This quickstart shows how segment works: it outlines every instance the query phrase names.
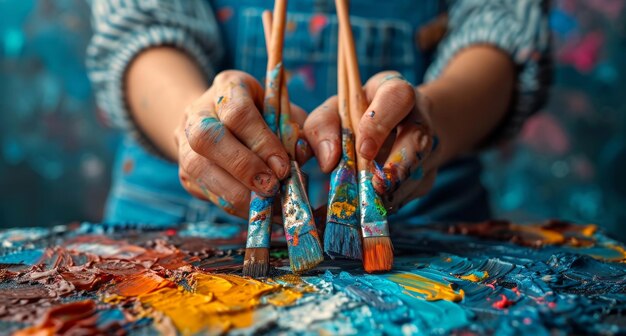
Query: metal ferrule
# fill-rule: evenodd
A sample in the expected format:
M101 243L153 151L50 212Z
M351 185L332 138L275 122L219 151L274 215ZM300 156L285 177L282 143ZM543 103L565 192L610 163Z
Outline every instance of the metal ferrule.
M371 237L384 237L389 236L387 217L387 212L380 197L375 191L372 184L373 173L365 170L359 171L359 192L360 214L360 223L363 235L364 238Z
M332 222L344 225L355 226L359 226L359 200L357 180L355 165L354 161L349 159L349 156L344 155L340 162L331 175L330 183L328 208L327 217L327 222Z
M297 237L316 229L312 210L306 192L304 179L305 178L297 162L291 160L291 176L283 183L282 202L282 206L285 235L289 245L297 244Z
M246 244L246 248L270 248L270 243L272 213L274 198L268 198L262 197L252 192L250 206L248 232Z

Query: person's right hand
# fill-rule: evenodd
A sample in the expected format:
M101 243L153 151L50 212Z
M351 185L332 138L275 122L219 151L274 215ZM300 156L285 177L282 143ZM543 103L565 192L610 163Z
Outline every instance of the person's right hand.
M290 165L288 155L279 139L266 124L261 113L264 94L262 86L250 75L240 71L229 70L217 74L212 85L206 92L187 108L182 122L175 132L178 149L179 177L184 188L194 196L214 203L231 214L247 219L251 190L266 197L275 195L279 188L280 180L288 176ZM292 105L292 118L301 125L306 117L304 111Z

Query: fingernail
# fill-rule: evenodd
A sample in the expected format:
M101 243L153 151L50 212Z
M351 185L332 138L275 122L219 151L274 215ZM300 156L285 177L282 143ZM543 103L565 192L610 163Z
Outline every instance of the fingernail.
M330 161L332 153L332 145L330 141L328 140L323 140L320 144L319 155L322 160L320 163L324 162L323 163L324 166L328 165Z
M272 196L277 192L278 188L278 184L272 174L266 173L259 173L254 178L254 182L255 187L259 189L261 196L267 197Z
M372 160L375 158L376 152L376 143L372 140L373 139L367 138L362 143L359 149L359 153L366 159Z
M268 164L270 167L276 174L280 179L284 178L287 173L288 166L286 162L279 156L277 155L272 155L268 160Z

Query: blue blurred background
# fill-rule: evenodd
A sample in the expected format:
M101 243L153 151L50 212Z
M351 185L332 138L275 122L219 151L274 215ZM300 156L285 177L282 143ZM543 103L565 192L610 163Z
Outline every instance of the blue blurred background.
M487 172L483 178L491 191L493 206L498 217L524 222L553 218L598 223L614 235L626 239L626 149L624 136L626 104L626 0L554 0L550 20L553 32L556 80L548 106L539 114L529 120L517 141L484 154ZM79 220L98 221L109 184L110 165L119 136L101 125L84 65L85 48L91 33L87 2L82 0L0 0L0 227L50 225Z

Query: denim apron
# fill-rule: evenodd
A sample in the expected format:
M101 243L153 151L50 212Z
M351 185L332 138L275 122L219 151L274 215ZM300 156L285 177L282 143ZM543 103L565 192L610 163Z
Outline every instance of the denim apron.
M132 139L127 138L120 149L114 168L114 179L105 214L105 223L140 223L163 225L185 222L243 223L247 221L230 216L217 207L191 197L179 184L177 166L148 153ZM397 70L412 84L420 84L431 57L430 53L422 52L416 42L419 29L437 17L444 9L439 0L394 0L390 1L352 0L351 5L351 17L362 80L366 80L380 71ZM291 100L309 112L337 92L336 67L337 43L337 22L333 0L293 0L289 2L283 57ZM424 198L407 204L396 214L390 217L391 231L395 225L414 225L423 223L461 220L474 221L483 220L489 217L487 194L480 181L481 165L478 157L464 157L441 168L432 191ZM267 60L261 17L262 11L272 7L273 0L211 0L221 31L225 54L222 64L217 65L217 70L238 69L249 73L263 83ZM309 176L310 201L315 207L327 202L328 188L328 175L322 174L313 160L303 167Z

